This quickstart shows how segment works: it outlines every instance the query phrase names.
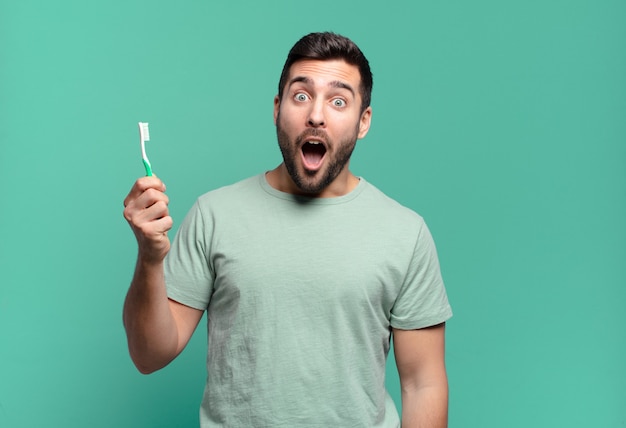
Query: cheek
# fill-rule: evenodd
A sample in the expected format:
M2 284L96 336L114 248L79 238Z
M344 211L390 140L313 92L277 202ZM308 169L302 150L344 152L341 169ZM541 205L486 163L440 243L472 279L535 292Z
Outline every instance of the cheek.
M276 123L280 125L284 130L290 132L298 128L299 124L301 120L298 112L283 106L280 110L276 115Z
M347 135L351 136L360 135L361 123L360 118L356 117L350 117L349 119L344 117L341 123L341 131L342 135L347 136Z

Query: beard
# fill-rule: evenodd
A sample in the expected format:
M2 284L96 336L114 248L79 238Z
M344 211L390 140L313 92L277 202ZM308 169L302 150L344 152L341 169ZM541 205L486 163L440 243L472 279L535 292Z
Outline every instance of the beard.
M292 141L282 127L279 112L277 117L276 126L278 142L286 168L295 185L305 194L319 194L331 184L343 170L349 162L358 137L358 123L353 134L338 142L330 141L325 131L315 128L311 128L305 131ZM327 149L325 161L326 165L317 171L311 171L298 167L297 161L300 157L300 151L303 143L310 137L322 138L326 144Z

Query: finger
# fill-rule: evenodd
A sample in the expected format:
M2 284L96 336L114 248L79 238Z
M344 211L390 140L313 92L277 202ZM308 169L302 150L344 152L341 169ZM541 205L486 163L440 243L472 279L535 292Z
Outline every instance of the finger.
M142 228L145 224L164 217L169 216L169 212L166 198L159 200L149 200L148 202L142 201L143 195L139 198L131 202L124 210L124 216L131 226L137 228Z
M149 188L141 194L135 199L130 202L138 209L144 209L148 208L157 203L162 202L167 206L169 203L169 198L166 194L152 188Z
M138 212L136 216L137 220L145 222L149 222L160 219L164 217L169 215L169 211L167 205L164 201L157 201L157 202L146 208Z
M154 224L155 232L163 234L166 234L172 228L173 224L173 220L171 216L167 215L153 222Z
M166 190L166 186L158 177L154 176L148 177L142 177L137 180L134 184L126 198L124 200L124 206L128 206L132 200L136 199L148 189L154 189L160 192L164 193Z
M143 223L137 227L138 236L142 241L147 240L153 242L160 242L163 238L172 227L173 226L173 222L172 218L168 215L151 221Z
M137 181L141 186L145 186L145 188L154 188L162 192L166 192L166 187L162 180L156 175L151 176L140 177Z
M169 200L168 196L161 192L152 188L149 188L134 199L130 199L130 197L125 200L124 217L128 220L134 217L142 211L158 203L162 203L167 207Z

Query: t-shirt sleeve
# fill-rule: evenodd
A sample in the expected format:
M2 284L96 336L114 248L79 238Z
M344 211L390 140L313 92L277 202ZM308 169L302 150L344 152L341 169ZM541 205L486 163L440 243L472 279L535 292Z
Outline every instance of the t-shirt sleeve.
M213 287L214 274L210 264L209 249L208 245L212 222L208 221L202 211L198 202L196 202L183 221L172 243L170 251L166 257L164 267L166 287L169 298L185 305L201 310L205 310L209 303Z
M390 321L392 327L405 330L424 328L444 322L452 316L451 309L441 274L439 262L434 242L427 225L422 222L417 238L414 250L405 279L392 309Z

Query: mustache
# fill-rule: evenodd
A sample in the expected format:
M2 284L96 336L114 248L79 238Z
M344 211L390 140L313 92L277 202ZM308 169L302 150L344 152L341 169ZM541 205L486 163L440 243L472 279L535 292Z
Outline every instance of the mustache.
M313 138L319 139L323 141L327 146L328 142L328 137L327 133L323 130L315 128L311 128L306 130L296 137L296 142L298 145L301 144L308 139Z

